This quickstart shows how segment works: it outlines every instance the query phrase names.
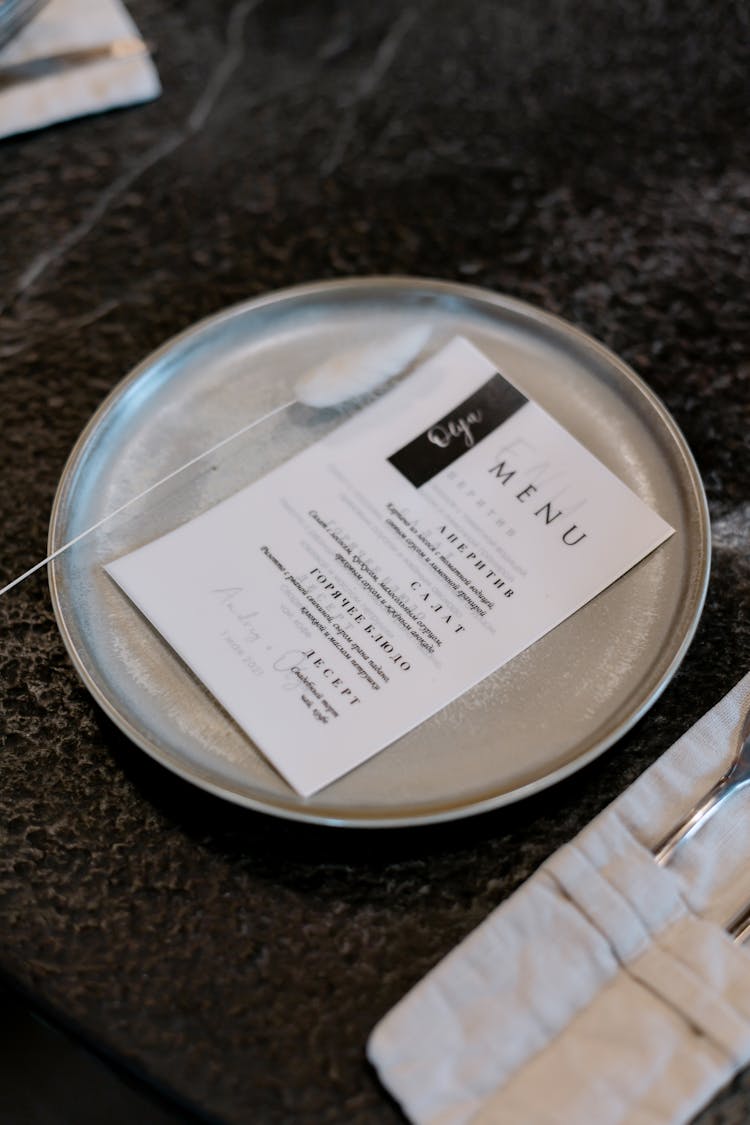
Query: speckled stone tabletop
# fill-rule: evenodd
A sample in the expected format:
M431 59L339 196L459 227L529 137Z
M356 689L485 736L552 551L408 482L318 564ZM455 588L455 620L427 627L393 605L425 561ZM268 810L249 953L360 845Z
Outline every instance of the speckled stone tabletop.
M0 971L35 1002L96 1046L214 1121L388 1123L402 1119L364 1060L364 1042L375 1021L555 849L574 835L750 668L750 375L747 295L750 290L750 168L745 5L727 0L558 0L554 3L325 0L320 3L131 0L130 9L156 52L165 94L155 102L0 142L0 418L0 579L8 579L44 555L50 504L68 451L101 398L145 354L196 319L246 297L315 278L398 273L470 281L528 300L583 327L630 361L673 413L696 457L708 493L715 539L712 578L702 623L682 668L655 707L618 746L569 781L514 807L448 826L377 833L315 829L232 808L184 784L138 752L103 716L76 677L56 628L43 574L0 599ZM750 1071L701 1114L701 1125L743 1123L750 1118Z

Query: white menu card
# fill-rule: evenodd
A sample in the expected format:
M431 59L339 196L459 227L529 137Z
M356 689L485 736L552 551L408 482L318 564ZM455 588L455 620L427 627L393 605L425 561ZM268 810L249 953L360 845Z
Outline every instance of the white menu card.
M473 345L458 337L393 388L308 449L192 521L108 565L112 577L286 779L302 796L310 795L377 753L551 630L665 541L673 530L536 403L529 400Z

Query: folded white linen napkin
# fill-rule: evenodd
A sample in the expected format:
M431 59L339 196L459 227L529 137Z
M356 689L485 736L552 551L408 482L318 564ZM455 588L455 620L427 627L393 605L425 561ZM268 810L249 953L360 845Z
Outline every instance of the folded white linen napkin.
M155 98L161 91L157 71L148 53L125 58L101 60L87 63L61 73L37 78L0 90L0 137L35 129L63 120ZM84 48L104 45L114 40L138 36L138 30L120 0L51 0L27 26L0 51L0 68Z
M650 850L727 768L735 753L742 716L750 701L750 673L574 840L559 851L403 999L376 1027L368 1043L368 1057L412 1121L425 1125L671 1125L686 1123L740 1069L750 1062L750 947L734 943L723 927L750 899L750 787L735 794L693 838L683 843L668 866L658 867Z

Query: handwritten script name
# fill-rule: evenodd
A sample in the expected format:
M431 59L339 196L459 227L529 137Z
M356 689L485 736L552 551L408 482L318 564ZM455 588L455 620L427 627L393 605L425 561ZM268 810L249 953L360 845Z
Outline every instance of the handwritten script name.
M463 439L466 449L471 448L475 443L472 427L477 425L482 421L483 415L481 410L470 411L466 416L452 419L445 424L438 424L429 430L427 436L429 441L441 448L447 448L456 439Z

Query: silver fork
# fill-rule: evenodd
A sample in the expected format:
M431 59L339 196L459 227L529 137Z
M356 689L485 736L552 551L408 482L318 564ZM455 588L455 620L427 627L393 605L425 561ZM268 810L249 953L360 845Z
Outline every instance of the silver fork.
M666 864L671 858L679 844L693 836L698 829L709 819L730 796L750 782L750 707L747 708L740 732L737 752L729 769L687 814L656 846L653 850L654 857L659 864ZM747 923L750 925L750 914Z
M49 0L5 0L4 3L0 0L0 47L3 47L27 24Z

